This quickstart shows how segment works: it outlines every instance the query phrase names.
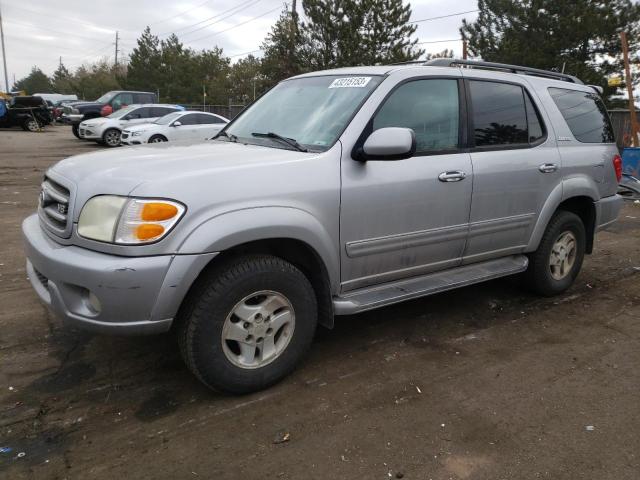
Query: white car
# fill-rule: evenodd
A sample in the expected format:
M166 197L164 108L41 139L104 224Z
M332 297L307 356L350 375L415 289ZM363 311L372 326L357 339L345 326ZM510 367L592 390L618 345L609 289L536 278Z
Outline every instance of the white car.
M157 120L153 123L148 123L127 127L122 133L121 140L124 145L136 145L148 143L155 143L180 140L199 140L203 141L213 137L230 121L226 118L212 113L187 111L171 113Z
M105 117L95 118L81 122L79 126L79 135L81 139L91 140L104 144L109 147L116 147L120 145L122 130L132 125L151 122L170 113L184 110L185 108L177 105L161 104L142 104L138 105L131 105L121 109Z

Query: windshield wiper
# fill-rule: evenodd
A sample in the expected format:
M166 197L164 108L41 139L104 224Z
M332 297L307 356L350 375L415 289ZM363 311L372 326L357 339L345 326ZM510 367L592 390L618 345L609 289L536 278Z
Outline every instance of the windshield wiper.
M222 131L220 132L211 139L215 139L218 137L224 136L228 138L230 142L237 142L237 136L232 134L228 134L226 131Z
M285 143L299 151L304 152L308 152L308 149L301 145L294 139L282 136L276 133L272 132L263 133L257 132L253 132L251 135L255 137L260 137L271 138L279 140Z

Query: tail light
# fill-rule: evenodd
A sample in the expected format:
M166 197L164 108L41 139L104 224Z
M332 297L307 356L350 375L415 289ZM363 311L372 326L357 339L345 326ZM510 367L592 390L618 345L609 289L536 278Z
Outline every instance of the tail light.
M619 182L621 181L622 177L623 170L622 159L620 155L616 154L613 158L612 162L614 167L617 180Z
M112 107L109 105L104 105L101 110L101 116L107 116L114 112L113 111Z

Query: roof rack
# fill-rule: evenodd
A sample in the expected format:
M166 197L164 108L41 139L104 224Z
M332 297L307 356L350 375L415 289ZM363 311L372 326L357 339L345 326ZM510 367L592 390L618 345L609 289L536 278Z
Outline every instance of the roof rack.
M421 63L426 66L452 67L458 65L470 68L475 68L509 72L514 73L554 79L579 84L584 84L581 80L574 76L557 72L507 64L481 61L444 58L438 58Z

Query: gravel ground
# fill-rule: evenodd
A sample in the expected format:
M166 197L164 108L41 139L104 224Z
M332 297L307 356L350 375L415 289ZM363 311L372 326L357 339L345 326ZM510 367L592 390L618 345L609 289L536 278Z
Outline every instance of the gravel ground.
M267 479L526 479L638 479L640 465L640 205L627 204L612 231L602 232L573 289L555 299L539 298L520 291L513 279L504 279L350 317L338 317L334 331L321 331L306 360L292 376L267 391L239 398L208 392L185 370L171 335L140 338L98 336L65 328L40 305L26 278L19 222L34 210L43 170L61 158L102 148L74 139L68 127L48 127L44 133L0 130L0 427L0 447L11 447L11 452L0 451L0 477L58 479L166 478Z

